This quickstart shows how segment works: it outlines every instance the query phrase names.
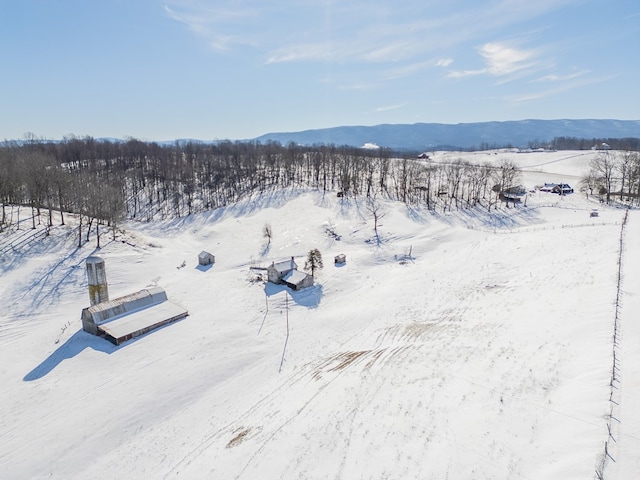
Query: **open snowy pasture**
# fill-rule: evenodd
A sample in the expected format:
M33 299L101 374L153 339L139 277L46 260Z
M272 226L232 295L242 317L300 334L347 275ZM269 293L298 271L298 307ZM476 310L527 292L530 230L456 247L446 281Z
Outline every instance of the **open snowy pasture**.
M609 416L621 231L626 210L603 206L579 193L564 197L546 193L531 193L525 206L437 212L385 201L377 239L364 199L336 198L335 193L298 190L265 194L210 212L160 223L127 223L125 231L96 251L94 240L79 249L72 218L35 242L18 243L28 228L0 235L0 382L0 478L110 479L114 478L365 479L593 479L603 459ZM118 346L82 331L80 313L89 303L84 261L91 254L104 258L111 298L156 285L165 288L170 300L188 309L189 317ZM615 430L620 446L609 449L618 461L607 470L621 480L639 469L640 436L636 428L639 386L636 332L638 285L637 263L640 216L632 210L624 238L621 367L620 425ZM301 270L310 249L319 248L325 262L312 287L298 291L264 282L269 263L294 257ZM535 154L527 154L524 185L580 176L589 164L564 152L533 169ZM203 249L214 254L217 262L209 268L198 267L197 256ZM334 265L333 256L344 253L346 264ZM262 234L265 224L272 228L271 242ZM588 216L593 207L599 208L598 218Z

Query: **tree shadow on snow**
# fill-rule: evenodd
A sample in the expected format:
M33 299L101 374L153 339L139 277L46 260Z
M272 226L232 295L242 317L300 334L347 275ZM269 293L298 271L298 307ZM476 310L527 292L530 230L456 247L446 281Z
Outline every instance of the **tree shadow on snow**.
M264 290L267 297L274 297L282 292L286 292L293 302L298 305L308 308L317 308L321 301L323 294L323 289L322 285L315 285L296 291L284 285L276 284L266 281ZM283 304L284 306L284 300L278 299Z
M266 190L263 192L256 192L233 203L218 206L208 211L181 217L163 222L161 226L163 233L171 233L180 232L189 227L196 227L216 223L226 218L238 218L248 216L255 212L268 208L281 208L292 200L297 198L303 194L307 190L299 189L289 188L285 189Z
M444 213L434 210L431 211L431 217L449 225L459 225L473 229L478 228L502 230L506 230L535 224L539 222L539 212L534 208L519 206L494 208L489 212L483 207L475 207L448 211Z
M102 338L88 333L83 330L79 330L64 343L59 347L47 358L24 377L22 381L34 381L42 378L48 374L61 363L65 360L73 358L87 348L91 348L97 351L103 352L107 354L111 354L123 346L117 346Z
M261 258L262 257L264 257L269 254L270 248L270 242L267 242L264 246L260 253Z

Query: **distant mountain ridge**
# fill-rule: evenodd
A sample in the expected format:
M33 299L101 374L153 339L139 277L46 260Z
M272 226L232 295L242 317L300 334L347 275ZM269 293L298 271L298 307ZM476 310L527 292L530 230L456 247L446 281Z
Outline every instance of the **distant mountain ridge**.
M402 124L384 124L373 126L345 126L296 132L269 133L253 139L261 142L276 141L282 144L293 143L303 145L324 144L347 145L360 147L368 143L397 150L430 150L440 148L462 148L466 149L486 145L525 147L532 141L546 142L558 137L570 137L590 139L617 138L640 138L640 120L586 119L540 120L531 120L450 124L430 123Z

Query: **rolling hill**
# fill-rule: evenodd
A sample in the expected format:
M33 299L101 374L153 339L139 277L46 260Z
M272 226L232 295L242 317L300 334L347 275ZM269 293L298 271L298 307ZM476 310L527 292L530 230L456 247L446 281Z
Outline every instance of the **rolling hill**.
M384 200L379 242L374 241L372 218L361 198L338 198L334 193L292 188L260 194L216 210L171 220L126 223L126 231L97 250L93 241L78 248L74 218L69 214L42 237L26 218L20 230L10 229L0 234L0 479L220 478L303 479L592 479L605 460L606 479L632 479L640 467L640 329L636 318L640 300L639 253L640 211L630 210L627 231L621 225L627 211L578 194L529 193L527 206L438 211ZM189 310L189 317L118 346L82 331L80 313L89 302L84 260L92 254L104 257L110 294L114 297L152 286L163 286L171 300ZM524 185L577 180L588 169L590 152L520 153L496 152L436 153L431 161L446 164L460 157L471 162L513 158L523 170ZM314 247L322 252L325 267L317 273L314 286L298 291L264 282L260 268L293 255L303 267L305 254ZM215 254L217 263L207 270L198 268L197 254L204 249ZM270 244L261 234L267 222L274 232ZM333 256L344 252L347 264L334 266ZM613 340L616 320L624 334ZM612 369L618 373L612 388Z
M469 149L484 144L502 146L526 147L530 141L549 141L556 137L597 138L640 138L640 120L534 120L449 124L430 123L402 124L388 124L372 126L347 126L283 133L269 133L256 138L256 142L277 141L283 144L291 142L304 145L321 144L349 145L359 147L367 143L372 143L396 150L406 150L419 151L440 149L444 147Z

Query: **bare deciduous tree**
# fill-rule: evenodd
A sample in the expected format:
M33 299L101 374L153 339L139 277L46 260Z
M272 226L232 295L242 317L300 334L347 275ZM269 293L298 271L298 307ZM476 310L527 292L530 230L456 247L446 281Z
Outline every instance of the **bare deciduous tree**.
M268 239L267 240L267 247L269 246L273 236L272 229L271 225L269 223L265 223L263 227L263 237Z
M380 240L378 229L379 225L380 227L379 221L384 217L386 213L382 205L378 200L376 196L370 198L367 202L366 208L372 216L374 221L374 232L376 237L376 241L379 246Z
M601 189L605 191L606 198L606 202L610 204L612 186L613 186L615 168L615 164L613 160L613 156L607 151L602 151L591 162L591 170L598 179L602 188Z

